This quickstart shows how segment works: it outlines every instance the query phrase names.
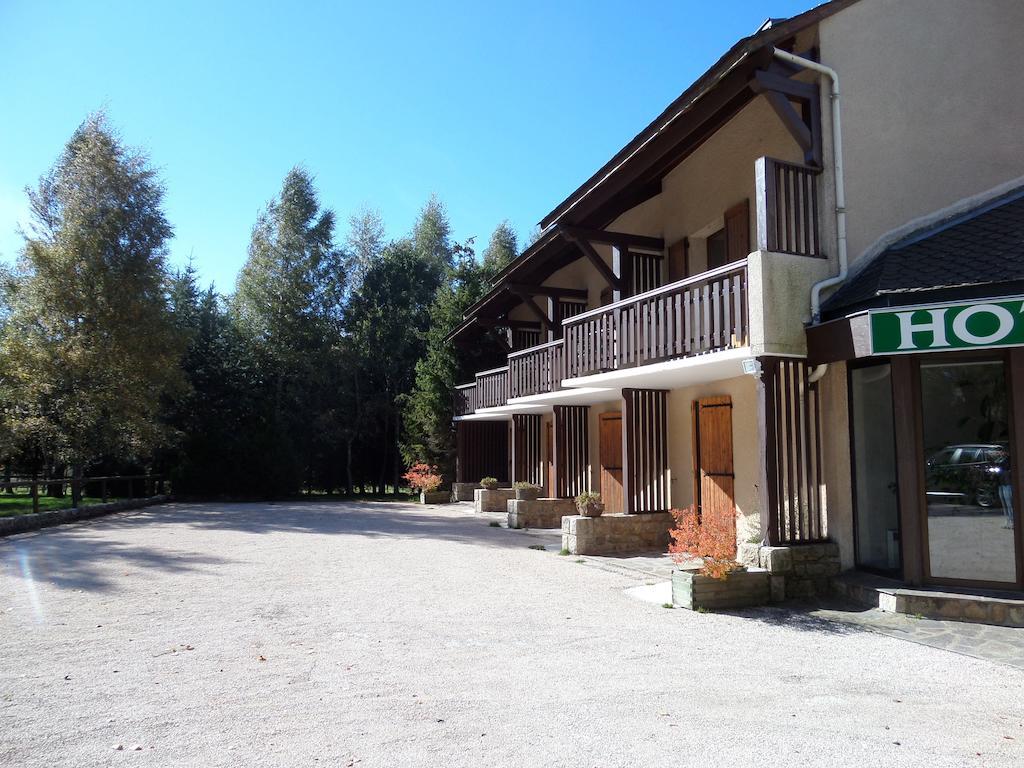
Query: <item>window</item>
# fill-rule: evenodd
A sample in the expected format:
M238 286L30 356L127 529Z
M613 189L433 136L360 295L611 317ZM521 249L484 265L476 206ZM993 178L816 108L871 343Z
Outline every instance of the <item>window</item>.
M724 266L728 260L728 252L726 230L727 229L723 228L708 237L706 241L707 257L707 269L709 270Z
M889 574L898 573L901 568L900 528L896 470L895 441L890 364L851 368L849 378L851 441L854 480L855 522L857 563L860 567Z

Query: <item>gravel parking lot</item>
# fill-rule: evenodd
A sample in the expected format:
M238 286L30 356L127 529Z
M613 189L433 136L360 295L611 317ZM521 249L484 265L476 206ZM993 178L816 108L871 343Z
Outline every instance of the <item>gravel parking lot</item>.
M1024 671L776 609L721 615L672 610L625 595L644 578L527 547L537 539L490 526L464 506L424 507L395 504L285 503L221 505L168 505L0 540L0 764L7 766L684 766L1024 766Z

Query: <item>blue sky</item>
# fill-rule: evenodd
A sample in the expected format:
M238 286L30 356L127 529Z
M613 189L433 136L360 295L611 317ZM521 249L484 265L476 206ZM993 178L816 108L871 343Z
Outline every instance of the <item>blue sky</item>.
M229 292L244 260L252 224L291 166L301 163L315 174L323 203L337 211L342 239L349 214L364 205L380 209L392 238L407 232L424 200L434 191L446 202L457 240L475 236L481 248L498 222L507 218L522 235L633 136L740 37L752 33L767 16L790 16L812 6L815 0L630 2L345 2L75 2L0 0L0 66L5 117L0 122L0 258L11 262L21 244L15 226L28 215L23 190L53 163L70 134L87 114L103 106L128 143L146 148L167 186L166 211L176 231L170 258L178 266L192 255L204 279Z

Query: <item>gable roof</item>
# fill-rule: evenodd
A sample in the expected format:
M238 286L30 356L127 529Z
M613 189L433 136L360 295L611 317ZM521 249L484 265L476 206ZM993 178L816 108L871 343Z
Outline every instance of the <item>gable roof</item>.
M823 318L833 318L868 308L930 302L952 298L1008 295L1024 291L1024 187L962 214L922 230L896 243L877 255L827 299L822 306Z

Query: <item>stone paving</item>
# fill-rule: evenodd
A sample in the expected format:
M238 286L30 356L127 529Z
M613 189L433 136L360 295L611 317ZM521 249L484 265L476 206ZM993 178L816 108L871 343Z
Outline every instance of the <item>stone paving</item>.
M792 621L808 620L835 623L984 660L1024 669L1024 629L921 618L871 609L837 600L789 602L782 606L769 606L736 613L783 622L789 617ZM662 585L676 566L671 557L665 553L647 552L607 556L587 556L578 558L584 564L605 570L627 574L649 586ZM547 530L518 530L509 533L530 537L550 551L558 551L561 546L560 532ZM635 596L654 602L664 602L663 596L672 594L670 590L639 590ZM495 514L493 519L498 520L502 516Z

